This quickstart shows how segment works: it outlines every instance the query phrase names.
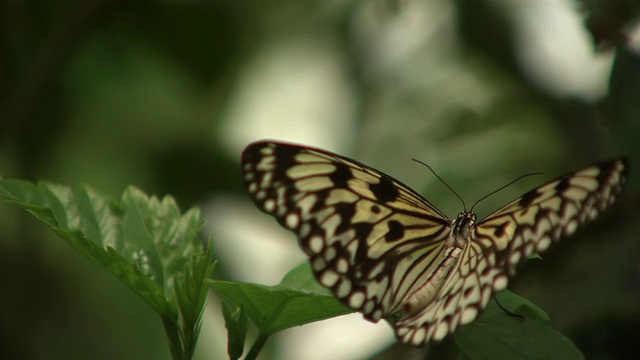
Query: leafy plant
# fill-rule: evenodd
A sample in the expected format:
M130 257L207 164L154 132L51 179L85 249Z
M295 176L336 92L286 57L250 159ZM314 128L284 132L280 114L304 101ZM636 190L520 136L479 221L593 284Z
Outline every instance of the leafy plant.
M161 317L174 359L192 359L199 332L208 289L211 285L223 303L223 312L228 332L228 351L230 359L238 359L243 355L249 321L256 327L258 334L245 358L255 359L270 336L281 330L345 314L352 311L340 304L331 293L316 282L307 262L288 272L279 285L270 286L209 279L215 267L210 246L205 249L197 233L201 226L198 210L192 209L181 215L172 197L161 199L148 196L135 187L127 188L118 202L84 186L72 188L47 182L33 183L21 180L1 179L0 196L30 213L81 253L105 267L145 300ZM494 300L476 321L459 329L454 336L459 349L470 359L502 358L523 359L561 357L567 359L584 358L579 350L564 336L552 328L546 313L528 301L508 291L496 295L502 310Z
M33 183L21 180L1 179L0 184L0 196L29 212L77 250L106 268L146 301L161 317L168 340L173 359L191 359L198 337L208 286L205 281L212 274L215 264L212 259L211 245L205 250L197 234L201 226L198 210L192 209L181 215L173 199L169 196L161 200L155 197L149 197L135 187L127 188L119 201L115 201L86 186L71 188L46 182Z

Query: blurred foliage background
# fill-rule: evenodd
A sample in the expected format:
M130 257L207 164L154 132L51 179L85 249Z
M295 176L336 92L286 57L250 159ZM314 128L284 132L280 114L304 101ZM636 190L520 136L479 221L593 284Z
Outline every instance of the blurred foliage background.
M66 0L62 1L1 1L0 9L0 175L73 184L84 182L116 198L128 183L154 194L172 194L183 208L203 206L219 263L217 277L274 284L285 271L303 259L290 235L277 231L275 223L252 207L240 186L238 156L247 142L267 137L320 146L357 158L408 183L452 217L461 209L458 200L410 158L428 162L470 203L523 173L545 171L546 179L605 157L627 155L632 161L632 176L618 208L541 259L525 263L510 287L548 311L556 327L571 338L588 358L634 358L640 350L635 337L640 330L639 180L633 169L640 159L640 34L635 28L639 7L634 1L442 0L306 1L168 1ZM160 321L144 303L103 269L88 261L23 213L4 203L0 208L0 359L169 359ZM318 336L290 342L278 338L264 354L270 358L327 358L326 349L335 348L332 358L411 356L422 359L425 351L395 346L385 323L383 341L363 346L356 335L331 332L329 338L345 340L343 347L328 345ZM207 359L224 357L226 335L212 295L197 357ZM479 217L543 181L537 178L522 181L477 206ZM275 247L265 254L262 239L267 231ZM445 353L448 345L425 352ZM281 337L295 337L296 328Z

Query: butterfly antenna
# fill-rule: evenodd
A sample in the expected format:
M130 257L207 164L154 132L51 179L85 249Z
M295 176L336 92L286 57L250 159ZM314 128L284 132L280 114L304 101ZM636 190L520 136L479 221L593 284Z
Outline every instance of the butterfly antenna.
M533 173L525 174L519 177L505 185L495 190L484 196L475 202L469 211L472 212L475 206L483 200L496 193L515 183L520 180L527 177L535 175L541 175L544 173L537 172Z
M429 165L421 161L414 158L412 160L417 162L428 168L435 176L438 179L459 199L461 201L466 213L466 205L463 199L459 196L457 192L450 187Z

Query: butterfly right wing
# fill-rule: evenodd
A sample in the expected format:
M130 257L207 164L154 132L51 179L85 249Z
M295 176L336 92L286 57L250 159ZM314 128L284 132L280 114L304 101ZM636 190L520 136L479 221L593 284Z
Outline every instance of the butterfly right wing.
M629 163L626 158L619 158L588 166L560 177L526 193L526 194L495 211L476 226L476 241L494 252L499 266L503 266L509 276L513 276L518 262L536 253L541 253L562 237L570 236L580 227L586 223L592 221L614 203L628 177Z
M246 188L259 208L275 217L282 226L293 231L298 236L300 245L309 258L315 276L322 285L330 289L347 306L363 313L366 318L373 321L392 315L402 310L406 298L429 281L432 274L444 257L445 241L450 235L451 222L437 209L409 188L389 176L356 161L322 150L275 142L257 142L248 146L242 155L243 173Z
M594 219L614 202L627 178L629 165L626 159L621 158L589 166L560 177L536 188L499 209L477 224L468 242L459 255L460 259L448 276L436 298L416 313L399 318L394 324L398 338L404 342L419 345L440 340L452 333L460 326L472 322L488 304L492 294L506 288L509 276L514 275L518 262L536 252L542 252L561 237L573 234L579 226Z

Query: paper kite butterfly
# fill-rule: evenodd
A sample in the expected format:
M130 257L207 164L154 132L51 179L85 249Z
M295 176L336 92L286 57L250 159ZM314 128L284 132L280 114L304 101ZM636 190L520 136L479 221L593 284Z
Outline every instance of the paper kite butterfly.
M461 326L472 322L487 305L493 293L505 289L519 262L533 254L543 252L562 237L573 234L581 225L593 220L614 202L627 178L629 166L625 158L612 159L579 169L540 186L495 211L479 222L473 212L462 211L453 221L417 193L394 178L354 160L321 149L269 141L251 143L242 153L242 167L244 184L253 200L261 210L275 217L281 225L295 233L319 283L330 289L341 302L375 322L383 318L390 320L399 341L419 346L441 340Z

